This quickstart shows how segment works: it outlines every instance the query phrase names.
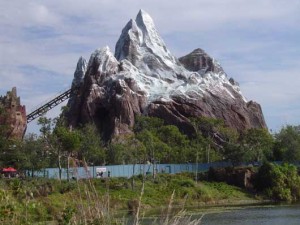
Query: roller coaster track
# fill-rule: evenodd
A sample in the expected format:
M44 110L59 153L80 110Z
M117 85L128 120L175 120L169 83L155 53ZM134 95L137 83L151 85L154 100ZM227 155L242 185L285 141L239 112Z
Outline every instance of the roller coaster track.
M49 101L36 109L32 112L27 115L27 123L29 123L35 119L43 115L50 110L58 105L71 97L72 95L77 93L78 89L78 87L74 87L76 88L72 88L62 93Z

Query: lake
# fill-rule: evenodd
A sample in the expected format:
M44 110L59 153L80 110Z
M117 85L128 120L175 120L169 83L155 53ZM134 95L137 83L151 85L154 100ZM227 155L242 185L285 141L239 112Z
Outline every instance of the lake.
M216 225L220 224L225 225L236 225L240 224L245 225L300 225L300 204L295 205L280 205L272 206L250 207L232 210L227 211L218 213L212 213L204 215L201 225Z
M209 213L206 213L202 218L200 225L300 225L300 204L294 204L290 205L270 205L258 206L236 207L224 207L208 209ZM161 225L161 222L154 222L155 219L148 218L144 218L141 222L142 225ZM197 214L194 210L198 210L194 208L192 219L199 218L204 214L201 213ZM132 221L128 221L127 225L128 224L132 224ZM203 209L199 209L199 210L203 211Z

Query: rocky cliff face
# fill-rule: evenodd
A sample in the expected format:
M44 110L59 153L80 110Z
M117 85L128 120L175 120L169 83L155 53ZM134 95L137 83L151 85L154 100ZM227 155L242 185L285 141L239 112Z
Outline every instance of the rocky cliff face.
M11 89L13 90L12 91L8 91L6 95L4 96L0 96L0 105L3 110L2 114L0 114L0 124L2 125L6 125L7 129L7 138L22 139L25 133L27 126L26 111L25 106L20 104L20 99L17 95L17 91L15 87Z
M204 116L223 119L227 125L239 131L253 127L260 128L266 126L260 105L252 101L248 102L241 93L238 84L233 79L229 79L219 63L200 49L196 49L191 53L178 59L172 55L159 35L150 16L145 11L141 10L135 20L130 20L124 28L116 45L114 56L108 47L96 50L91 56L87 65L82 57L78 62L73 85L78 85L80 90L78 95L69 100L70 109L68 115L69 122L73 126L83 123L93 122L104 134L105 138L109 139L113 136L131 132L135 117L141 114L163 118L167 123L176 125L188 134L194 131L189 121L189 117L197 117Z

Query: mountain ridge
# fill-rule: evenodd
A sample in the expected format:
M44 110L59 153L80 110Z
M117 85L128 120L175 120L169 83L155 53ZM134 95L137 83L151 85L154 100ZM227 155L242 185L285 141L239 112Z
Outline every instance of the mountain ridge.
M98 128L104 132L105 140L117 135L130 133L137 115L157 116L164 119L167 123L177 125L180 129L189 134L194 131L188 118L204 116L223 119L227 125L239 131L251 128L267 128L265 123L260 105L252 101L248 102L241 92L237 82L232 79L228 79L227 75L219 63L200 48L196 49L190 53L178 59L168 50L163 40L158 33L151 17L144 10L140 10L135 20L131 19L122 30L119 40L117 41L114 55L107 46L96 50L91 56L83 72L84 66L76 65L84 76L83 82L79 82L80 90L78 96L68 103L70 109L67 117L71 125L75 127L82 123L94 122ZM78 78L76 70L73 83L78 83ZM85 61L80 58L81 64Z

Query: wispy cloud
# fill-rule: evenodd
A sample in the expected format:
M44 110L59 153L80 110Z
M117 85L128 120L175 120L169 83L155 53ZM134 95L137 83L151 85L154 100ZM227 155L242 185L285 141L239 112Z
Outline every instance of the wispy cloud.
M21 4L18 0L0 1L0 67L0 95L5 93L13 86L17 86L22 101L29 109L42 102L70 85L78 57L83 56L88 59L94 49L107 45L113 50L122 29L130 18L134 18L141 7L150 13L154 20L158 29L170 50L177 56L181 56L199 47L220 61L226 72L240 83L242 91L248 99L253 99L261 104L267 121L270 128L277 130L281 123L300 123L298 117L300 109L299 103L300 93L299 85L300 61L300 25L300 0L255 0L251 1L233 0L191 0L187 1L177 0L170 1L152 0L89 0L85 1L73 0L44 0L29 0ZM59 108L49 112L49 117L59 114ZM36 125L29 126L29 131L36 131Z

